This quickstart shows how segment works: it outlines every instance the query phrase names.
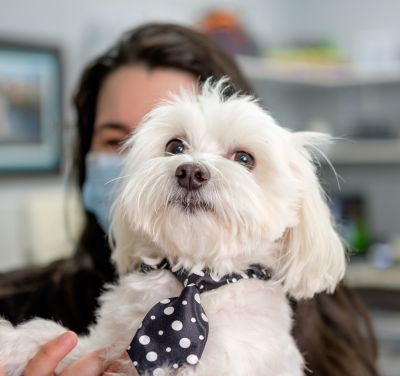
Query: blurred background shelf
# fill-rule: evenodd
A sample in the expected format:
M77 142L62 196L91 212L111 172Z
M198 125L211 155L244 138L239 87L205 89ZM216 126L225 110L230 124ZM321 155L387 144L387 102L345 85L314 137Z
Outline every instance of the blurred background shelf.
M346 164L344 165L359 164L365 165L372 164L400 164L400 140L347 140L339 141L333 145L327 150L326 154L330 161L335 164ZM321 159L322 164L326 162L322 157Z
M359 288L379 288L383 289L396 290L400 293L400 265L395 265L391 267L383 269L379 269L366 262L350 262L348 265L345 279L350 285Z
M258 80L275 82L288 84L314 86L324 88L336 88L363 85L392 84L400 83L400 72L384 73L365 73L359 72L344 66L338 66L327 69L322 68L318 70L314 67L307 69L301 69L281 67L275 64L269 64L266 59L257 57L241 56L238 59L239 63L245 72L247 76L254 80Z

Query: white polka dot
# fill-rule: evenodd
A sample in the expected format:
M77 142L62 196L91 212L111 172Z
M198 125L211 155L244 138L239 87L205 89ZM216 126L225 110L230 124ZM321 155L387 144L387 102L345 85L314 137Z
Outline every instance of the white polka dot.
M164 370L160 368L158 368L153 371L153 376L164 376L166 374Z
M161 334L162 336L164 332L161 330L157 333L161 336Z
M200 289L204 289L204 285L200 285Z
M174 307L171 306L164 309L164 314L167 315L171 315L174 311Z
M190 355L186 358L186 359L189 364L193 365L197 364L199 359L198 358L196 355L192 354Z
M180 331L183 327L183 325L181 321L178 320L174 321L171 325L172 329L176 331Z
M187 285L187 287L191 287L196 285L193 283L189 283L191 284Z
M165 351L167 352L171 352L171 348L169 347L167 347Z
M133 364L135 367L139 364L138 363L137 361L134 361Z
M179 344L182 348L186 348L190 347L191 343L190 339L186 338L182 338L179 342Z
M178 364L174 363L176 364L173 364L173 368L176 369L179 367Z
M146 354L146 359L151 362L155 361L156 359L157 361L158 356L156 352L152 351Z
M147 335L143 335L139 337L139 343L143 345L146 345L150 343L150 339Z
M196 318L192 317L191 320L191 322L194 322L192 323L196 322Z
M156 316L153 315L149 318L151 318L151 320L155 320Z
M201 334L199 337L200 340L203 340L204 338L203 334L202 336Z
M201 313L201 316L204 321L208 322L208 320L207 316L203 313Z
M236 278L232 278L232 282L235 283L237 282L237 279Z
M219 282L220 280L220 278L216 275L212 273L210 275L212 279L216 282Z
M131 346L128 346L127 350L129 351L131 348Z
M195 270L197 271L193 271L193 274L195 274L199 276L203 276L202 277L205 275L203 271L199 270Z
M187 301L185 300L183 300L182 303L182 305L187 305Z
M184 282L184 287L186 287L188 282L188 279L185 279Z
M170 303L170 299L165 299L159 302L162 304L166 304Z
M200 296L197 292L194 297L196 301L196 302L200 304Z

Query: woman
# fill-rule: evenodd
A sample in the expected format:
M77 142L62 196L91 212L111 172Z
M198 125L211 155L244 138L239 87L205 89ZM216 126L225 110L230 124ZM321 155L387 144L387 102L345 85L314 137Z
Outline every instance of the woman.
M34 316L55 319L77 333L83 333L94 319L96 301L104 283L114 281L116 276L110 261L110 251L104 234L107 230L108 220L108 208L99 206L95 197L101 197L103 202L110 191L100 192L95 187L108 187L103 184L95 184L95 179L110 179L114 173L118 176L118 157L114 158L121 144L149 110L169 91L176 91L181 86L192 86L205 81L207 77L230 76L235 90L248 94L254 94L252 89L232 59L204 36L187 28L174 25L150 24L127 33L114 47L94 61L84 72L75 100L78 117L78 142L76 156L77 178L86 211L87 221L75 254L71 259L59 261L45 268L7 274L0 279L0 314L16 323ZM373 333L366 310L353 291L341 285L333 296L322 294L312 300L293 304L295 321L294 334L299 346L306 359L309 374L325 376L362 376L375 375L376 347ZM66 344L60 349L60 343L51 342L32 360L25 374L29 376L49 376L58 362L77 343L73 333L66 333L60 341L65 340ZM102 370L98 360L98 354L92 354L91 358L82 360L70 374L90 375L101 374ZM87 369L91 364L94 369Z

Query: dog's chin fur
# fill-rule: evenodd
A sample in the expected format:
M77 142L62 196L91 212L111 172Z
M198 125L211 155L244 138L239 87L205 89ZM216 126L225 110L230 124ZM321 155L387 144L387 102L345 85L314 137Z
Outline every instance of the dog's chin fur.
M225 81L221 81L214 85L207 81L199 95L187 91L175 96L152 111L127 144L127 154L120 195L114 206L111 237L114 249L113 256L121 276L119 283L108 290L100 299L101 306L97 314L97 323L58 367L59 372L76 359L98 348L108 347L107 360L115 360L127 347L145 315L155 303L168 297L178 296L183 287L167 269L143 274L135 271L141 262L156 263L166 257L174 267L183 267L190 270L208 268L215 274L222 275L243 270L251 264L262 264L272 269L272 281L242 280L202 294L202 303L210 322L209 338L201 361L196 367L180 368L172 373L181 376L207 376L211 375L234 376L299 376L303 374L304 362L291 335L291 316L286 294L303 299L323 290L332 291L344 273L344 252L319 185L309 150L320 142L329 140L327 136L313 133L293 133L279 126L252 98L237 95L223 99ZM28 361L44 343L64 331L59 325L38 318L16 329L0 318L0 364L10 376L20 375ZM198 163L209 171L210 179L198 190L189 192L178 184L174 171L183 163ZM186 150L182 154L166 155L165 149L168 142L177 137L185 142ZM255 164L251 170L235 161L232 155L238 151L244 151L254 156ZM137 375L131 364L124 362L125 370L115 374Z

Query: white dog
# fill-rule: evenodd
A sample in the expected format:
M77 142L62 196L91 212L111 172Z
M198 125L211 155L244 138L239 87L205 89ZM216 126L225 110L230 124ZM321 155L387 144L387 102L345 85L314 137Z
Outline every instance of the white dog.
M122 190L115 205L113 219L114 258L121 279L102 296L96 324L87 337L80 338L77 347L59 366L58 371L87 353L103 347L108 348L107 360L113 361L127 349L147 312L162 299L180 296L183 286L169 269L156 270L145 273L138 270L140 263L154 265L166 258L174 270L181 268L197 272L206 268L217 278L234 273L241 273L251 265L259 264L272 270L272 280L244 279L201 294L201 301L209 323L209 337L198 364L174 368L169 364L145 374L257 376L302 376L305 364L291 335L291 312L287 299L288 294L296 299L309 298L322 291L332 292L345 271L345 256L317 178L309 149L330 139L326 135L303 132L293 133L279 126L251 97L236 94L225 99L226 79L215 84L206 83L199 94L185 90L156 107L143 121L127 144L128 152L122 181ZM20 376L25 366L41 345L66 330L52 321L35 319L15 328L5 321L0 321L0 364L10 376ZM124 374L138 375L131 363Z

